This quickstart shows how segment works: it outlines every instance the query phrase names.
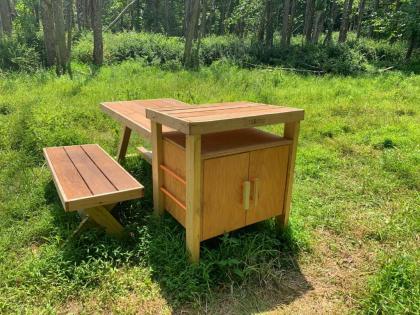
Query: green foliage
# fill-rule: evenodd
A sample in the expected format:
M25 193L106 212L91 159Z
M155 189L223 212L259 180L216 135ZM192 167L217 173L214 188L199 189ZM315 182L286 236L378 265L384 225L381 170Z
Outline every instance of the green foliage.
M366 314L417 314L420 307L420 274L418 266L418 261L419 257L414 254L403 254L398 257L390 258L386 260L378 274L370 280L368 297L363 302Z
M170 63L180 65L182 60L183 52L183 44L180 38L172 37L167 37L161 34L144 33L126 32L114 34L110 33L104 33L104 58L106 62L110 64L119 62L130 59L141 59L150 64L157 64L157 65ZM78 61L86 63L92 62L92 37L90 33L82 37L74 48L73 53L74 58Z
M244 69L222 60L196 71L165 71L156 66L148 67L137 61L126 61L116 65L106 65L93 74L87 65L74 64L74 78L56 77L53 72L41 71L31 74L1 74L0 86L0 313L66 313L82 310L87 313L135 313L143 309L165 313L188 311L195 313L246 313L285 308L311 288L308 278L316 286L327 287L336 297L329 305L339 302L362 311L375 310L381 301L394 301L409 310L414 304L407 298L411 285L413 259L393 264L385 273L396 275L384 277L376 262L376 252L392 248L397 255L416 246L418 232L418 153L415 149L419 135L418 127L419 77L396 72L354 77L297 75L277 70ZM65 242L79 221L76 213L64 213L42 154L42 147L47 146L97 142L111 154L115 155L119 137L120 124L100 111L98 103L105 100L170 97L193 103L247 100L305 108L305 120L301 125L290 228L280 234L276 232L273 221L269 220L203 243L201 264L196 267L188 263L185 248L185 234L183 228L167 214L159 221L152 216L151 167L136 157L127 159L124 165L146 187L145 198L120 204L113 213L128 230L127 239L117 241L96 230L85 231L81 236ZM347 283L357 282L364 291L366 283L366 269L378 274L378 285L372 285L365 298L368 302L349 302L348 295L362 295ZM340 272L354 255L357 259L344 283L337 275L332 284L319 274ZM129 154L135 154L137 145L150 145L135 137L130 143ZM278 125L264 128L278 134L283 130ZM386 287L387 280L393 283L392 290ZM387 310L398 307L389 302ZM369 258L361 261L364 252ZM289 296L285 302L278 297Z
M251 67L255 65L269 65L296 69L311 72L340 74L345 75L361 73L373 68L390 66L397 67L404 63L405 45L399 43L392 45L384 41L363 40L359 41L352 40L347 44L340 44L318 45L306 44L302 46L297 41L287 48L274 47L270 48L255 43L248 39L242 39L235 36L211 36L202 39L199 54L199 60L201 65L209 65L218 60L225 59L245 67ZM105 61L109 64L117 63L129 59L140 59L147 64L161 65L166 69L174 70L182 67L183 49L183 41L176 37L167 37L160 34L127 32L114 34L110 33L105 34ZM77 62L90 63L92 56L92 39L90 34L85 34L75 46L73 56Z
M39 53L36 52L35 49L24 44L15 37L0 37L0 70L7 71L26 71L30 72L39 69L40 65L40 58Z

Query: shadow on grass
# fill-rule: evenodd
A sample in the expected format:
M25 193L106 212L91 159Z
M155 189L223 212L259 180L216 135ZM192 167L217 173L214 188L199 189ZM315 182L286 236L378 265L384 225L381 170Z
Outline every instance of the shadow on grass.
M293 301L312 288L301 271L297 259L300 250L293 237L292 227L281 233L276 231L274 224L271 220L250 226L224 236L205 241L201 246L201 258L199 266L190 264L185 250L185 232L181 225L166 213L160 220L152 216L151 168L143 161L131 159L123 165L146 187L144 199L122 203L113 210L113 215L117 217L126 228L127 237L119 241L106 236L102 232L87 231L78 237L70 239L62 249L63 260L69 265L76 265L92 261L92 268L98 260L116 267L143 266L152 270L152 278L159 284L163 296L171 307L177 312L192 310L214 313L248 313L254 311L269 311ZM76 215L63 214L54 205L53 209L57 232L63 240L69 237L71 229L77 226ZM50 195L54 190L52 182L45 190L51 203L59 204L59 200ZM97 281L91 281L92 275L86 280L92 286L97 286L103 273L97 273ZM82 278L81 285L89 287Z

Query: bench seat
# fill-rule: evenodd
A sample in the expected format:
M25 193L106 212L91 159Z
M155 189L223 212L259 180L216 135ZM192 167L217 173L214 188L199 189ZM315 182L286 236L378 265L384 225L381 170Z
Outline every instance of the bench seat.
M123 201L140 198L143 196L144 187L135 179L112 158L97 144L88 144L86 145L80 145L60 147L52 147L44 149L44 155L53 175L53 177L59 196L66 211L73 211L101 206L110 205Z

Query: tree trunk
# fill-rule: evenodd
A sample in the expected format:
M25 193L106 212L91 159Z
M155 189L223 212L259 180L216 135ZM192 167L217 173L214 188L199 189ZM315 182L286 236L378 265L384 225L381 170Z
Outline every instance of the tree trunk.
M282 20L281 39L281 46L286 48L289 44L288 38L290 27L289 25L290 21L289 16L291 4L291 0L284 0L282 16Z
M65 32L64 16L63 9L63 4L62 0L52 0L52 11L54 18L55 41L56 43L56 58L57 74L65 74L66 70L68 58L67 57L67 52Z
M337 12L337 6L335 0L333 0L330 2L329 9L329 16L327 19L327 32L324 41L324 45L329 44L332 40L332 36L334 27L334 23L336 18Z
M356 28L357 39L360 38L361 32L361 28L364 15L365 6L366 0L360 0L359 6L358 9L357 25Z
M274 27L274 22L275 10L273 2L273 0L267 0L266 3L266 24L265 28L266 32L265 37L265 46L270 47L274 46L273 45Z
M289 46L291 42L291 39L293 35L294 19L295 14L296 10L296 4L297 0L291 0L290 14L289 18L287 34L287 45Z
M342 19L340 27L339 37L338 42L343 43L346 41L348 29L349 19L351 13L353 2L353 0L345 0L344 6Z
M55 34L55 29L53 17L51 13L52 11L52 0L41 0L40 3L42 27L43 27L43 38L46 51L46 66L49 67L53 66L55 63L56 57Z
M91 18L94 43L93 54L93 63L97 66L101 66L103 63L103 51L102 16L102 0L91 0Z
M2 25L3 32L8 35L11 35L12 31L12 14L10 5L9 0L0 0L0 17Z
M310 42L312 37L312 29L314 17L315 5L315 0L307 0L306 4L305 13L304 24L303 35L305 36L306 42Z
M186 13L188 14L186 17L185 43L184 56L184 64L187 68L191 68L194 66L193 61L193 55L192 51L193 47L193 43L197 32L198 23L200 10L200 0L186 0Z
M325 15L323 10L317 10L315 14L313 30L312 35L311 42L315 44L318 43L319 37L323 30L323 27L325 19Z
M65 30L67 34L67 64L66 68L71 78L72 77L71 62L72 39L73 19L74 12L73 11L73 0L65 0L64 17L65 15Z

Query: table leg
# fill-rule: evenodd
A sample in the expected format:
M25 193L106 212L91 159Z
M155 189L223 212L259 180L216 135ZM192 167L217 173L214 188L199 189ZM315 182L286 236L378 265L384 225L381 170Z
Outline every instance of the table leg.
M186 213L186 244L192 263L199 263L200 251L201 229L201 199L202 179L201 156L201 135L186 135Z
M154 213L157 215L161 215L164 211L164 198L163 194L160 189L163 185L163 172L160 166L163 161L163 146L162 129L162 125L155 122L151 121L152 148L153 155L152 156L152 166L153 188Z
M125 158L131 134L131 129L126 126L123 127L123 128L120 142L117 155L117 159L120 163Z
M295 163L297 146L299 133L300 122L293 122L291 123L286 123L284 130L284 137L293 141L290 148L289 152L287 173L286 178L286 185L284 201L283 209L282 214L276 217L277 224L281 228L285 228L288 224L289 217L291 204L292 193L292 189L294 176Z

